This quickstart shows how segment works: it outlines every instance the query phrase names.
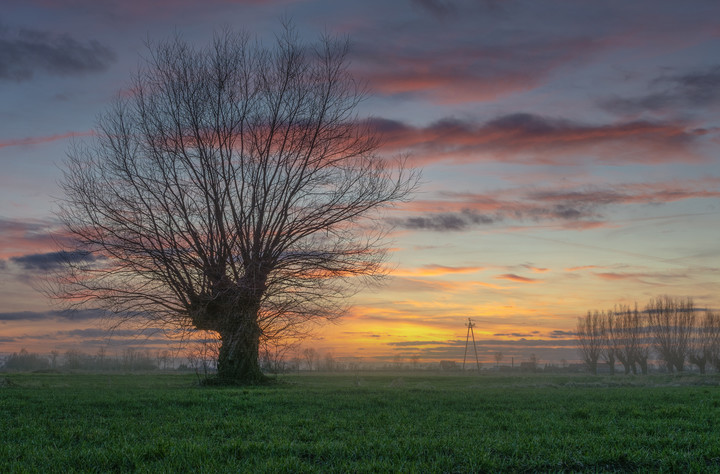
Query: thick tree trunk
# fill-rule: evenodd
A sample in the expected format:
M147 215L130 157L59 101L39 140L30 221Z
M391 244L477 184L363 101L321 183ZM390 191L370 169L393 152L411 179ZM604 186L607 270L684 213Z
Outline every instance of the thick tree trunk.
M221 343L218 360L218 379L224 383L253 384L262 382L265 378L260 368L258 360L260 331L255 320L237 327L220 331Z

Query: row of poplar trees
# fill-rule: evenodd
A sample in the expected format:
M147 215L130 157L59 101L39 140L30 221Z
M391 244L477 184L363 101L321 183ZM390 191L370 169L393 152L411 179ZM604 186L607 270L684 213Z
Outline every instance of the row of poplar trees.
M597 374L599 362L606 362L613 375L618 362L624 369L625 374L634 373L648 374L648 361L652 355L664 363L669 372L682 372L687 362L697 366L701 374L709 364L720 372L720 313L695 307L692 298L663 296L652 299L643 310L639 310L637 305L616 306L612 311L590 311L578 320L576 337L580 354L591 373Z

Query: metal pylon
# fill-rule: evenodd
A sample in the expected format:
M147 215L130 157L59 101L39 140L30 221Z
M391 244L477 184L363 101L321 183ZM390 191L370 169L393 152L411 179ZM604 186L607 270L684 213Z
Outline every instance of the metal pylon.
M473 322L471 318L468 318L468 322L465 324L468 329L466 338L465 355L464 353L463 365L462 370L464 371L465 367L469 338L472 336L474 350L475 354L478 373L480 372L480 368L479 361L476 344L474 337L474 333L473 328L475 324Z

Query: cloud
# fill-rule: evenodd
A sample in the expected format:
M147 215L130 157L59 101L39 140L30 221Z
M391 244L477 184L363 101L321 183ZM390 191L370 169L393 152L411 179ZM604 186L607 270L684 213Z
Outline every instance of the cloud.
M395 276L419 276L423 277L428 276L441 276L451 274L457 274L474 273L483 270L483 267L465 266L457 267L434 264L430 264L414 269L401 269L391 272Z
M456 7L450 0L411 0L412 4L418 6L436 17L442 18L456 11Z
M26 219L9 219L0 217L0 258L7 258L17 254L38 253L56 247L58 241L67 241L58 231L56 227L58 223L48 220Z
M563 189L549 188L515 188L493 191L489 193L440 192L438 200L418 200L406 205L403 211L420 215L390 218L391 223L403 229L435 231L466 231L479 226L513 221L548 222L559 222L566 228L580 230L606 225L605 211L613 207L629 205L656 205L692 199L720 199L720 178L709 178L695 180L676 180L667 182L614 184L583 186ZM536 272L543 269L531 269Z
M600 105L612 112L624 114L635 114L649 111L654 112L662 112L682 108L706 108L720 103L720 64L705 69L678 75L664 75L650 82L648 88L655 91L648 94L632 98L615 98L602 100Z
M494 278L499 279L503 279L521 283L536 283L541 282L541 280L525 277L518 275L510 273L511 274L505 274L499 275Z
M490 216L480 214L471 209L465 209L461 211L453 213L438 213L412 217L402 218L390 218L391 223L405 229L416 230L447 231L462 231L474 226L482 224L492 224L497 220Z
M64 76L100 72L105 71L115 59L115 53L107 47L96 41L91 41L83 43L66 34L62 35L56 35L42 31L27 29L20 29L15 31L5 28L0 28L0 80L23 81L31 79L38 73Z
M587 36L553 37L539 35L534 31L514 31L510 34L494 37L488 36L486 41L471 41L460 39L454 41L438 40L442 37L476 36L478 28L496 28L487 12L498 12L497 2L482 2L478 10L464 12L448 1L426 0L413 2L437 18L445 19L452 16L452 32L448 32L448 23L443 21L390 22L385 25L387 33L380 37L363 35L354 44L353 73L367 80L375 93L389 96L418 98L444 104L496 100L507 95L533 89L542 84L551 72L565 65L587 60L595 53L608 46L603 42Z
M0 148L19 146L24 146L41 144L76 137L82 137L94 135L94 132L68 132L68 133L37 137L29 137L17 139L11 139L0 141Z
M60 319L67 320L88 320L97 319L102 317L102 313L97 310L82 310L66 311L53 310L42 312L27 311L13 312L4 312L0 313L0 321L34 321Z
M514 113L497 117L484 123L454 118L445 118L423 127L415 127L399 121L384 119L374 119L369 123L383 138L384 150L391 153L407 152L420 164L450 161L461 163L484 162L510 162L514 163L570 166L596 162L604 164L654 163L698 161L705 159L695 150L705 137L712 134L709 130L696 128L684 122L638 121L624 121L601 124L589 124L563 118L555 118L527 113Z
M58 268L67 263L87 263L99 260L90 253L85 251L59 251L53 252L25 255L23 256L11 257L10 261L26 270L36 270L47 271Z

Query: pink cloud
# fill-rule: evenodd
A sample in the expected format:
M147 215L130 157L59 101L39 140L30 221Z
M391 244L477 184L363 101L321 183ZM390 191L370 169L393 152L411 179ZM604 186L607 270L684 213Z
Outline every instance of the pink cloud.
M534 164L578 165L587 161L611 164L639 163L646 164L678 162L700 162L707 159L696 150L698 144L714 135L707 130L694 128L690 123L635 121L595 125L520 113L500 117L485 123L447 119L439 121L425 127L414 127L400 122L378 119L372 122L373 127L383 135L385 152L394 153L400 151L409 152L414 160L421 164L449 161L461 163L495 161ZM579 161L580 154L586 157Z
M88 131L84 132L70 132L62 134L57 134L48 136L36 137L29 137L18 139L11 139L0 141L0 148L19 146L26 146L42 144L77 137L85 137L94 135L94 131Z
M521 283L537 283L541 282L541 280L525 277L515 274L502 274L504 275L499 275L494 278L508 280Z

